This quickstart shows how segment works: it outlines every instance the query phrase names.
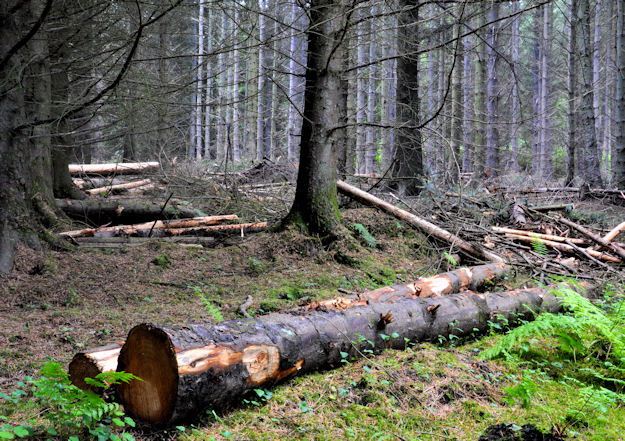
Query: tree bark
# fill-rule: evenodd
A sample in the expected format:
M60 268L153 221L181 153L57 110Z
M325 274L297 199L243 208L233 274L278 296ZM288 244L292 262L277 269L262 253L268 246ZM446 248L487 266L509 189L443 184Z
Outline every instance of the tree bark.
M578 5L578 0L572 0L571 4L569 37L568 48L568 99L567 112L568 140L567 175L565 185L571 185L575 177L577 142L576 112L577 100L577 62L578 58L577 43L578 13L577 15Z
M488 39L487 56L488 63L487 70L488 79L487 82L487 97L486 106L487 112L485 168L485 176L491 178L498 176L499 172L500 150L500 144L498 124L499 122L499 101L498 78L497 66L499 57L498 50L498 41L499 25L496 21L499 16L499 3L493 2L490 6L488 17L489 21L493 22L490 26Z
M592 81L592 50L590 26L590 9L589 0L580 0L580 17L582 33L581 69L583 88L582 102L584 141L584 150L586 170L586 178L590 186L594 186L603 187L600 169L600 164L598 148L595 130L595 120L593 107L594 93Z
M419 56L409 55L419 48L419 7L413 0L401 0L399 4L402 10L398 18L398 52L399 56L397 60L397 142L393 162L393 177L398 179L394 184L401 194L414 195L419 193L423 176L422 134L419 125L420 98L419 93Z
M405 349L406 342L433 341L451 336L462 337L489 330L489 321L500 315L513 323L534 318L536 311L557 312L560 308L559 301L544 288L531 288L506 292L482 294L468 292L433 298L400 298L384 303L371 302L367 305L343 310L312 311L304 315L276 313L257 319L231 320L218 325L192 324L181 327L141 324L131 330L119 356L118 369L132 373L143 380L119 385L118 392L125 409L130 415L154 425L164 426L193 418L207 406L218 411L236 405L243 394L255 388L266 387L295 375L301 375L312 371L340 366L346 357L359 357L365 350L379 352L386 348Z
M203 236L218 236L223 235L242 234L263 231L267 229L267 222L206 226L204 224L213 224L221 222L221 220L211 219L210 221L200 222L201 226L195 226L173 227L166 224L158 224L159 221L153 222L154 228L149 222L138 227L127 225L94 229L87 229L64 232L60 235L67 237L97 237L101 238L122 236L141 237L165 237L186 235ZM186 222L185 221L173 222L179 225L195 224L190 220Z
M617 29L616 52L616 63L617 69L615 95L616 112L615 127L616 137L613 152L614 157L613 166L613 178L615 186L621 189L625 189L625 0L619 0L617 7Z
M295 197L291 210L283 222L283 226L292 223L304 226L312 233L333 237L338 226L340 217L336 189L336 170L338 146L343 137L338 128L342 119L340 114L341 102L341 75L343 56L342 42L349 14L348 10L341 0L315 0L311 2L309 13L311 21L307 32L308 40L308 55L306 77L305 99L300 154L300 160Z
M0 13L0 53L3 58L0 63L0 83L3 91L0 95L0 274L8 274L12 268L15 247L20 240L34 247L40 246L37 231L44 238L46 229L56 222L53 194L50 141L48 128L44 126L28 126L29 121L50 118L50 77L46 34L38 30L47 16L53 1L48 0L45 4L41 2L30 2L10 1L4 4Z
M192 218L197 216L196 210L186 207L169 205L163 210L161 205L155 204L142 204L130 203L119 201L92 201L61 199L56 199L56 206L64 212L70 217L95 225L101 225L111 223L133 223L161 219L184 218Z
M69 170L70 174L91 174L108 175L113 174L118 175L140 173L146 170L154 169L158 169L160 166L159 162L138 162L134 163L121 163L99 164L69 164Z

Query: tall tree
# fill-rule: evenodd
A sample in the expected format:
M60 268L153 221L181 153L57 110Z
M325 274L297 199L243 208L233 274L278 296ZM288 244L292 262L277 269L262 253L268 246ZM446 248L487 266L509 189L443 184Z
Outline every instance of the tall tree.
M615 129L616 137L614 145L613 176L614 185L618 188L625 189L625 0L618 0L617 9L617 16L616 61L617 69L615 95L616 113Z
M488 35L487 60L487 95L486 106L487 114L486 137L485 170L486 177L498 177L499 169L500 140L498 127L499 107L498 74L497 70L499 58L498 45L498 41L499 25L497 21L499 17L499 2L492 2L488 14L488 19L491 23Z
M568 93L567 120L568 132L567 143L568 147L567 168L566 185L570 185L573 181L575 177L576 162L576 154L580 154L577 150L577 127L576 123L577 91L577 61L578 57L577 42L578 18L577 9L578 11L578 0L571 0L570 22L568 48L568 72L567 81Z
M309 8L310 25L307 31L308 43L308 53L303 124L301 135L300 160L295 197L292 207L283 224L293 223L305 226L310 232L333 238L339 224L340 214L338 208L336 181L336 171L338 144L344 139L338 128L341 123L341 77L343 57L343 43L349 18L353 5L347 5L345 0L311 0Z
M393 162L393 177L398 180L394 183L401 193L413 195L420 191L423 175L423 163L422 140L419 113L420 109L419 82L419 56L414 54L418 52L420 38L419 33L419 7L418 2L411 0L400 0L399 4L401 12L398 19L398 44L397 75L397 140Z
M591 21L591 17L589 0L580 0L579 5L579 15L581 26L581 52L580 56L581 64L581 75L583 91L582 98L582 121L584 134L583 135L584 146L583 150L584 154L586 174L586 179L591 186L602 186L599 155L595 129L595 119L593 105L594 98L592 62L592 50L590 26Z

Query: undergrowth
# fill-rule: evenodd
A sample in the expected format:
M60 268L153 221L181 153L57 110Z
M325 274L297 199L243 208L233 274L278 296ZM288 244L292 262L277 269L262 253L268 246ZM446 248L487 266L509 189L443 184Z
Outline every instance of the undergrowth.
M24 382L17 383L19 388L10 394L0 393L0 412L0 440L10 440L16 437L23 438L67 439L71 441L77 441L88 434L99 441L133 441L134 437L123 429L127 427L134 427L135 423L131 418L124 415L124 411L118 403L108 402L100 395L90 390L84 391L70 383L68 374L58 362L48 362L41 367L38 378L26 377ZM91 386L104 389L116 384L138 378L132 374L121 372L108 372L98 374L94 379L86 378L85 381Z
M593 422L601 420L609 409L625 405L625 297L609 289L602 300L594 302L576 292L581 287L569 281L552 292L562 303L565 313L561 314L542 313L534 320L508 332L496 345L482 352L481 357L485 359L505 358L509 363L522 368L521 374L514 385L506 389L511 403L515 402L525 407L535 406L544 407L545 412L552 415L552 429L556 434L577 436L580 428L591 427ZM576 397L558 413L547 406L544 391L555 385L565 388Z

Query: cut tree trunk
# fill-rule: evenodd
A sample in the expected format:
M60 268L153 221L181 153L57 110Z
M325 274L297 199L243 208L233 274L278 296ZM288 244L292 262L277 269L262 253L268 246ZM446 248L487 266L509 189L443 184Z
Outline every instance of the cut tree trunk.
M175 236L173 237L162 237L158 238L150 237L79 237L74 239L79 246L87 248L115 248L134 247L153 242L167 242L178 243L182 245L195 245L205 247L209 247L215 245L215 238L211 237L191 236Z
M166 325L140 324L131 330L119 356L118 370L132 373L144 380L118 385L119 397L129 415L154 425L163 426L197 417L203 409L209 407L218 411L236 405L243 394L256 388L266 387L294 375L341 366L341 361L370 350L380 351L386 348L404 349L407 342L436 341L440 338L463 337L487 331L491 320L503 316L513 323L521 319L531 320L537 311L557 311L560 307L558 300L543 287L496 293L481 294L470 292L431 298L398 298L391 302L371 302L367 305L343 310L312 311L304 315L276 313L257 319L236 319L216 325L196 324L175 327Z
M91 349L84 352L77 353L73 358L69 365L69 380L76 386L84 390L91 390L95 392L101 391L101 389L87 384L84 378L95 378L95 376L103 372L111 372L117 370L118 358L122 346L125 342L121 342L113 343L109 345Z
M138 235L138 231L148 230L184 228L197 227L218 224L225 221L238 219L238 215L221 215L217 216L212 216L196 217L188 219L176 220L167 220L163 221L159 220L139 224L127 225L123 225L93 229L86 229L63 232L59 235L71 237L94 237L98 232L100 237L107 237L111 232L113 237L117 235L124 235L129 236Z
M202 236L214 236L250 233L267 230L267 222L259 222L257 223L234 224L228 225L202 226L174 228L170 227L153 228L150 226L143 228L136 228L129 226L108 227L100 229L87 229L60 233L61 236L72 237L94 237L98 238L124 236L151 237L164 237L189 235Z
M99 187L103 187L126 183L128 182L127 178L117 177L102 178L96 177L87 177L83 178L73 178L72 180L74 184L79 188L84 190Z
M149 179L145 179L136 181L105 186L86 190L86 193L93 195L95 194L116 192L121 190L125 190L132 189L145 186L153 182Z
M368 205L372 205L393 216L425 232L446 243L451 244L456 248L468 256L490 262L500 262L504 260L501 257L494 253L477 247L449 232L424 219L397 207L374 196L342 181L337 181L337 187L338 191L360 202Z
M334 298L311 303L307 308L318 310L343 309L367 305L370 301L377 302L388 302L402 297L413 298L426 298L455 293L468 290L474 291L487 282L493 282L501 278L510 271L511 267L504 263L498 262L485 265L476 266L469 268L463 268L434 276L420 279L409 283L380 288L353 296L338 296Z
M158 169L160 166L159 162L139 162L135 163L119 163L97 164L69 164L69 172L72 174L93 174L108 175L113 174L117 175L128 174L134 174L151 169Z
M184 206L175 206L170 204L163 209L162 205L154 204L140 204L121 201L89 201L66 199L56 199L56 205L70 217L79 220L96 225L101 225L109 223L125 223L129 224L159 219L192 218L200 214L194 209Z

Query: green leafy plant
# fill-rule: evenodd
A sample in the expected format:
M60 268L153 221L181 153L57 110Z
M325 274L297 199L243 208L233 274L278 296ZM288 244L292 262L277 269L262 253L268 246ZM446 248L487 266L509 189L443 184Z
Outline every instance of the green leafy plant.
M458 263L454 257L446 251L444 252L444 256L448 263L452 266L457 266Z
M224 320L224 316L217 306L212 303L206 296L203 291L202 287L198 286L193 286L191 287L193 290L195 295L199 297L203 304L205 309L212 318L217 322L221 322Z
M41 367L38 378L25 377L25 382L18 383L19 388L9 395L2 393L0 397L5 401L4 406L20 416L22 421L16 424L0 424L0 439L10 440L16 437L45 436L49 439L54 438L78 441L81 436L89 434L99 441L134 441L133 435L121 429L135 426L135 422L125 415L119 404L108 402L101 396L90 390L84 391L70 383L68 374L58 362L48 362ZM112 385L141 379L131 374L122 372L99 373L94 379L86 378L86 382L95 387L106 388Z
M362 224L358 223L354 223L352 226L358 237L368 246L372 248L377 248L377 242L375 238Z
M153 260L153 263L158 266L164 269L169 267L171 262L170 263L170 258L166 253L162 253Z
M532 240L530 242L533 249L536 253L542 256L546 255L548 251L547 248L546 244L538 237L534 234L530 235L530 236Z

